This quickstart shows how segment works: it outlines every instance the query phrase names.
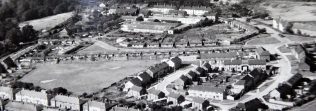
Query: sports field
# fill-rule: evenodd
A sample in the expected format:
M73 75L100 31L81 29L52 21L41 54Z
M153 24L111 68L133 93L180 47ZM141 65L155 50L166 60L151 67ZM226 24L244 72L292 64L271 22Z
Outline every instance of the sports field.
M37 66L36 69L31 72L22 78L21 81L25 82L29 82L47 89L51 89L57 87L63 87L71 91L75 94L81 94L85 92L90 93L101 89L109 86L113 83L118 81L128 76L136 73L146 69L147 67L152 65L159 62L158 61L148 60L144 61L122 61L100 62L83 63L77 64L42 64Z

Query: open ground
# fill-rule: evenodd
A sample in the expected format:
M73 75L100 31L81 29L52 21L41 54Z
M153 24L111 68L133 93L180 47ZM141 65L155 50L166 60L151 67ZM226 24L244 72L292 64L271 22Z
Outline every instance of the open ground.
M32 27L36 30L47 29L52 28L57 25L65 21L73 15L73 12L67 12L69 13L64 13L51 16L43 18L27 21L24 22L19 24L20 27L22 27L28 24L34 26Z
M132 75L143 70L147 67L159 62L157 61L150 60L142 61L120 61L98 62L85 63L75 64L40 64L36 66L37 68L22 78L21 81L26 82L32 83L43 88L50 89L57 87L63 87L71 91L75 94L79 95L85 92L88 93L94 92L100 90L109 86L113 83L117 82L122 79L130 75Z

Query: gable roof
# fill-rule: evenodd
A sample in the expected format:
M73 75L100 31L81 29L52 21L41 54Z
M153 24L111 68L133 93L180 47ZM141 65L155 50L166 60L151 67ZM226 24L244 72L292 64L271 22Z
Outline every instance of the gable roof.
M243 104L239 104L239 106L243 107L246 111L257 111L259 109L268 109L268 106L261 102L262 101L257 98L254 99L249 101Z
M46 93L34 91L28 90L23 89L23 90L20 91L16 94L18 95L27 96L35 98L46 99L48 99L48 94Z
M138 78L134 78L129 81L130 82L135 85L138 86L142 86L142 81Z
M207 86L199 85L195 85L189 88L191 89L188 90L193 90L207 92L211 92L222 93L226 90L224 88L220 87Z
M296 45L294 49L296 53L300 53L304 52L304 50L302 46L300 45L297 46Z
M225 60L224 63L224 65L241 65L242 64L242 60Z
M139 92L143 90L143 87L136 86L132 86L130 89L130 90L137 91Z
M138 76L138 78L140 78L142 82L147 81L149 81L153 78L146 72L141 72Z
M147 90L148 94L158 95L162 93L165 94L163 92L155 89L156 88L152 88L148 90L148 92Z
M91 100L93 101L89 101L86 103L84 104L87 105L90 107L95 107L106 110L107 109L112 107L116 104L111 104L97 101Z
M223 58L235 58L239 55L238 54L237 52L230 52L226 53L216 53L204 54L206 53L201 54L201 59L208 59Z
M257 60L248 60L248 65L266 65L266 60L261 60L255 59Z
M295 74L295 75L290 78L290 79L285 82L285 84L286 84L292 87L294 85L301 79L304 77L300 74Z
M68 103L80 105L82 102L79 98L80 97L69 96L61 95L57 95L51 100L59 101L64 103Z
M205 70L204 69L200 67L196 67L193 71L197 74L199 75L205 72Z
M183 96L182 95L171 92L170 92L168 96L168 97L173 98L177 98L175 99L182 97L180 96L185 97Z
M212 68L212 66L208 63L210 62L206 62L204 63L203 63L202 67L204 70L208 70Z
M265 50L263 47L260 47L256 49L256 51L259 55L264 56L268 56L272 54L270 52Z
M146 72L156 73L164 69L169 67L169 65L165 62L161 62L163 63L156 64L153 66L149 67L147 71Z

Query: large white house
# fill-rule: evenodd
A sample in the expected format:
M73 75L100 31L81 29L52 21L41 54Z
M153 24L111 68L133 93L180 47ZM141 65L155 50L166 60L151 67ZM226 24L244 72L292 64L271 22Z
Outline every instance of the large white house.
M16 99L14 100L28 103L36 104L39 105L50 106L50 102L51 96L50 96L45 92L39 92L28 90L24 90L24 89L22 90L17 93L16 94Z

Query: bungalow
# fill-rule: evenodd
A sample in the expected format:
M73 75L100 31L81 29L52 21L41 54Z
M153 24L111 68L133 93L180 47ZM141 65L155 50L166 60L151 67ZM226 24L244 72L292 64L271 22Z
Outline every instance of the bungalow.
M277 88L269 93L270 98L272 99L279 100L286 99L290 99L294 97L295 97L295 92L290 86L283 84Z
M176 88L179 89L185 89L188 84L189 86L192 82L192 80L191 80L186 76L182 75L181 77L173 82Z
M302 74L296 74L293 76L288 80L283 84L285 84L291 87L294 87L292 86L296 85L297 82L303 78Z
M185 101L185 97L182 95L174 93L170 92L172 93L168 93L170 94L166 97L168 97L167 100L168 102L172 102L174 104L180 104Z
M154 89L156 88L152 88L147 91L148 92L147 99L150 100L155 100L160 99L165 97L165 93L164 93L161 91Z
M178 57L173 57L166 62L169 66L175 70L180 68L182 65L182 60L177 56Z
M61 109L70 110L82 110L82 105L86 102L82 100L78 97L69 96L61 95L57 95L52 99L51 100L51 106L53 107L57 107Z
M200 85L197 85L190 87L189 91L188 89L189 96L198 97L200 97L206 99L225 100L224 99L224 94L225 88L221 87L207 86Z
M146 72L143 72L139 73L140 74L136 77L141 81L142 84L146 84L151 82L152 77Z
M192 108L195 109L195 108L201 110L201 111L205 111L208 107L209 105L210 107L210 102L209 101L199 97L191 97L187 98L187 99L192 102Z
M146 71L152 78L157 79L162 77L166 75L168 75L166 74L170 71L170 67L169 66L166 62L162 62L162 63L157 64L148 68Z
M138 78L134 78L129 81L125 83L123 91L127 91L125 92L129 91L130 88L134 86L142 86L142 81Z
M245 111L259 111L268 109L269 107L260 100L261 99L256 98L254 99L249 101L245 103L240 103L236 106L236 110Z
M30 103L38 105L50 106L50 100L52 97L52 96L47 94L47 93L42 92L38 92L29 90L26 90L24 89L16 93L16 99L14 100L28 103Z
M132 97L137 97L138 98L145 94L146 94L146 90L142 87L136 86L132 86L134 87L131 87L127 94L127 96Z
M90 101L89 101L84 104L83 105L83 111L110 111L110 110L115 104L106 103L92 100Z
M2 86L0 88L0 98L4 100L9 99L10 100L14 100L15 98L15 93L18 91L10 87L6 87Z

